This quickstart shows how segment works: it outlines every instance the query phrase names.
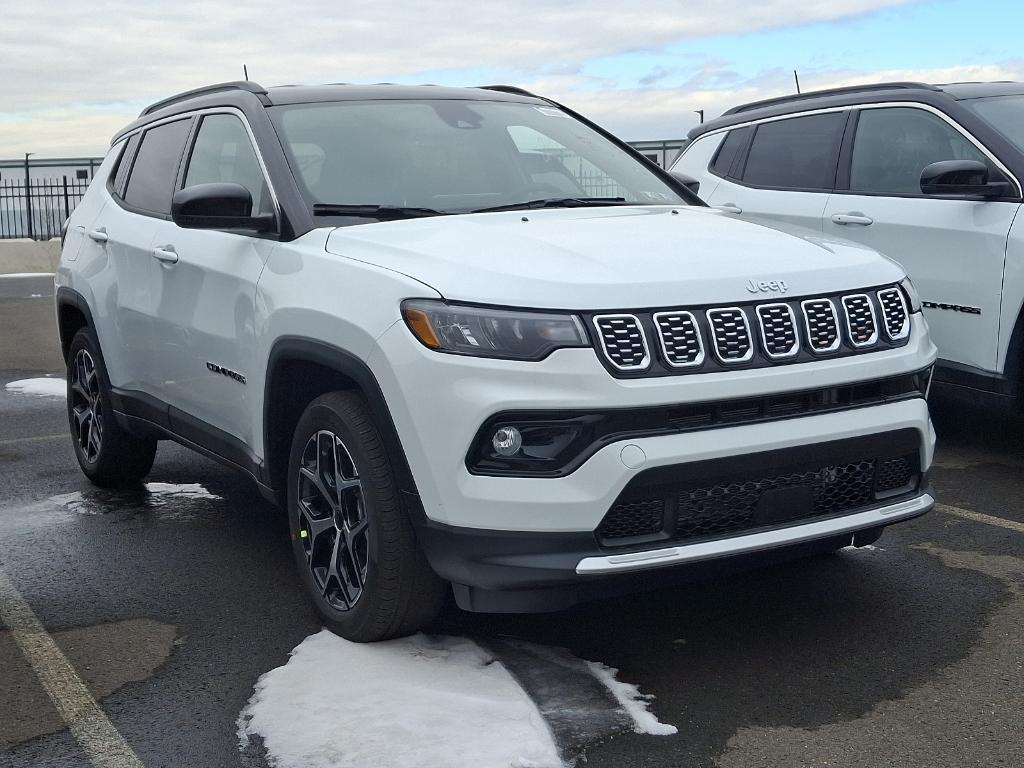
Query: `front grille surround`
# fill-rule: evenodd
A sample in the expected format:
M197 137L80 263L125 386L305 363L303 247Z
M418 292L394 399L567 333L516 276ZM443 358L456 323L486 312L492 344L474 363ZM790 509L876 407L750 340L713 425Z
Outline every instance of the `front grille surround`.
M892 341L903 339L910 335L910 315L902 291L897 287L892 287L875 292L881 309L882 321L881 325L888 339Z
M874 305L867 294L863 293L843 295L841 302L843 307L845 319L845 328L850 344L856 348L863 348L873 346L879 339L877 316Z
M807 336L809 349L816 354L828 354L838 350L842 342L838 314L834 304L829 298L803 300L800 304Z
M741 307L734 306L730 307L721 307L707 310L706 315L712 334L711 342L716 355L721 362L727 365L747 362L753 357L754 347L747 314Z
M800 350L800 342L799 333L793 310L788 303L781 303L762 304L755 307L763 350L768 357L774 360L784 359L795 356Z
M636 315L623 313L598 315L592 319L605 357L614 367L621 371L642 371L649 367L651 360L650 352L642 323Z
M674 312L664 312L654 313L652 317L658 332L657 334L661 353L666 363L673 368L682 368L700 366L705 360L704 342L695 316L689 311L682 310Z

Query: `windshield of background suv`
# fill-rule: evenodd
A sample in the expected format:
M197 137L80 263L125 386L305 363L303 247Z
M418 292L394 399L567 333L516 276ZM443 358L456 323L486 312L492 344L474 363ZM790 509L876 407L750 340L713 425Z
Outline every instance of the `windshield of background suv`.
M1014 145L1024 151L1024 95L1011 95L967 100L960 102L988 123Z
M338 206L381 206L446 213L461 213L534 201L552 204L686 204L683 199L648 168L596 132L557 108L523 103L468 100L380 100L282 106L270 110L297 178L315 213L344 216L329 209Z

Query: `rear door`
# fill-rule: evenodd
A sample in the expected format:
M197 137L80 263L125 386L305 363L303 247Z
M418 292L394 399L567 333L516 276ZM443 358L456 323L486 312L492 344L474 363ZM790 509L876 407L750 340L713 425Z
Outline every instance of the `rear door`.
M749 139L745 147L736 146L736 154L727 171L718 157L712 167L718 166L725 177L705 199L709 204L732 215L764 223L781 222L821 231L821 217L834 184L839 151L848 116L846 111L840 110L766 121L754 126L732 130L722 146L720 154L725 154L734 137Z
M215 449L218 453L243 465L248 458L244 444L252 444L251 403L261 382L248 380L255 368L255 286L275 241L245 234L205 229L184 229L167 220L161 223L151 247L157 256L151 266L154 325L155 376L160 381L160 397L170 405L170 425L179 434ZM249 131L240 113L217 112L201 115L175 188L218 182L235 182L247 188L252 196L254 212L273 213L277 208Z
M868 245L900 263L912 278L925 305L925 313L941 359L988 371L996 370L1002 278L1008 233L1019 204L1013 201L939 198L922 195L920 188L921 171L932 162L962 159L978 160L989 164L991 177L1004 178L996 160L980 143L940 112L921 106L885 106L861 109L852 122L850 138L845 145L836 190L825 211L823 231Z

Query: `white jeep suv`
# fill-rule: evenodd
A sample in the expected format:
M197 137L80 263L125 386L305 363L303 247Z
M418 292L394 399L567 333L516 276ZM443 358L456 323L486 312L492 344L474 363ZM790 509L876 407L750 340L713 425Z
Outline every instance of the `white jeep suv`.
M900 263L915 282L939 353L935 378L945 386L998 401L1021 396L1024 379L1024 217L1019 217L1024 173L1024 83L954 83L949 85L886 83L821 91L741 105L690 132L691 142L673 166L673 172L692 178L705 202L739 219L795 224L871 247Z
M595 596L688 578L704 560L752 561L871 542L884 526L922 514L934 504L926 478L935 445L926 400L935 351L904 271L866 247L792 236L738 221L705 206L679 182L597 126L551 101L508 87L457 89L384 85L264 88L246 81L210 87L158 102L117 135L87 195L70 219L56 283L60 336L68 366L68 412L77 455L85 475L102 485L138 482L151 468L158 439L174 439L244 472L287 511L294 551L305 584L325 624L345 637L364 642L411 632L431 621L450 586L460 607L479 611L555 610Z

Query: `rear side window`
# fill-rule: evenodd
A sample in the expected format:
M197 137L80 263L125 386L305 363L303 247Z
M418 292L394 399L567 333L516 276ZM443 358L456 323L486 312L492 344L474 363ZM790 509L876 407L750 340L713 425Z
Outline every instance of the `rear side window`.
M237 116L226 114L214 114L203 118L189 160L184 182L185 187L207 183L230 182L239 184L247 189L253 198L253 212L271 212L269 189L246 128Z
M730 131L721 145L710 166L710 171L715 174L724 177L729 175L737 156L745 145L752 129L748 127Z
M126 203L145 211L163 215L170 215L172 197L177 172L191 124L190 118L160 125L144 132L130 175L124 198Z
M852 154L850 172L850 191L876 194L921 195L920 176L925 167L934 162L949 160L973 160L987 163L987 157L959 132L939 117L920 109L900 107L863 110L859 116Z
M833 112L770 122L759 125L753 138L742 177L744 182L754 185L787 189L832 191L839 146L847 117L845 112Z

